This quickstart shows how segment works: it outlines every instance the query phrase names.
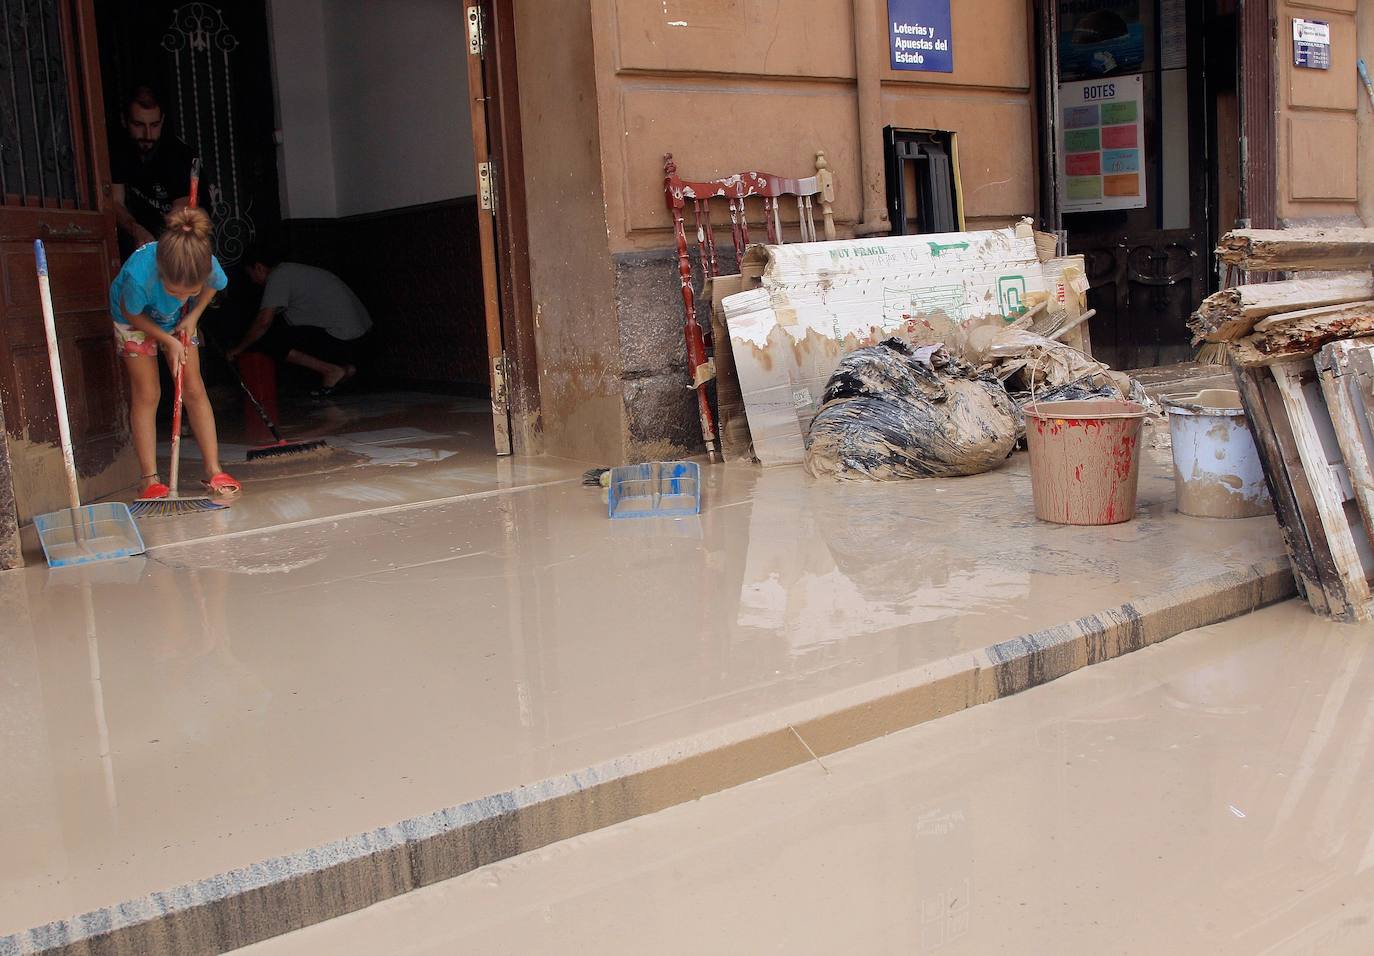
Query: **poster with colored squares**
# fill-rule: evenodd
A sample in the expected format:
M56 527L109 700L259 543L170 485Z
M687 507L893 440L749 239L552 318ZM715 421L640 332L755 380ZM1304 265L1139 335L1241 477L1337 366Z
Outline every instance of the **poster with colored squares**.
M1062 212L1073 212L1141 208L1146 205L1146 188L1143 146L1143 78L1138 74L1103 79L1059 84Z

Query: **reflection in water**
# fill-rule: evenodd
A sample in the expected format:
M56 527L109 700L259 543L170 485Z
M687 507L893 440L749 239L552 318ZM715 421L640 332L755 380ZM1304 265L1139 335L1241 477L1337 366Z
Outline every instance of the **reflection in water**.
M1374 949L1374 723L1374 628L1323 624L1297 601L1233 623L1176 639L1013 697L826 757L828 775L808 764L675 809L518 857L250 950L251 956L302 956L319 952L380 951L400 939L413 956L468 952L591 952L605 949L605 927L617 926L616 951L665 953L1064 954L1255 953L1365 954Z
M751 506L747 564L741 589L738 625L783 633L794 652L915 624L930 623L965 615L990 613L1028 595L1030 566L1003 559L988 542L970 538L953 547L948 526L941 527L931 513L893 507L893 486L816 482L802 486L800 508L797 485L782 472L763 470ZM931 481L894 483L910 495L932 494L941 486ZM926 650L953 651L958 641L933 637Z
M598 764L899 674L1024 632L1282 553L1273 520L1201 526L1158 507L1149 525L1112 531L1045 528L1030 521L1027 480L1010 468L971 479L863 487L810 481L797 469L708 469L705 513L694 521L634 526L608 520L598 495L576 482L180 546L63 581L41 568L1 576L0 767L14 769L0 795L0 839L0 921L26 927ZM1146 503L1172 496L1171 477L1141 478Z

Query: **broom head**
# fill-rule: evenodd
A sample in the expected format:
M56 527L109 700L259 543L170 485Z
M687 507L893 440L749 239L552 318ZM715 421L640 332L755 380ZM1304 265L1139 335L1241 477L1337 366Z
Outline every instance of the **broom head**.
M294 442L280 441L270 445L249 449L246 454L246 460L252 461L270 458L277 458L297 456L312 454L329 448L327 442L321 439L306 441Z
M1226 365L1228 360L1228 349L1226 343L1216 342L1207 342L1197 352L1196 360L1200 365L1219 366Z
M209 497L199 497L148 499L137 499L129 505L130 513L137 518L170 517L226 509L225 505L216 502Z

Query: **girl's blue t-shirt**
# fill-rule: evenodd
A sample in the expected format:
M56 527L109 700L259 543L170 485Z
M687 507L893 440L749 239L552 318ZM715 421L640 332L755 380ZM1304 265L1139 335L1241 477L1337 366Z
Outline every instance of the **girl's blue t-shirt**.
M111 285L110 294L110 308L115 324L128 327L120 306L132 315L144 314L166 332L174 330L184 311L184 305L165 291L159 277L156 262L156 241L141 247L131 255ZM227 277L217 259L212 256L211 273L206 282L208 287L217 291L224 289L228 283Z

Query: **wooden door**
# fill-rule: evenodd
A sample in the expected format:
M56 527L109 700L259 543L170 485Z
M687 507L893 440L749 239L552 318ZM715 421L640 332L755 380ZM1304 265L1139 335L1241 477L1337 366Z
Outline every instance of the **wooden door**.
M465 10L468 34L468 86L478 189L479 236L494 437L497 455L512 455L509 379L502 324L502 299L509 300L509 274L499 269L497 173L502 164L499 159L500 141L494 134L499 124L489 114L497 107L496 98L488 93L496 89L495 57L489 54L489 41L495 26L491 6L488 2L470 4Z
M66 505L55 411L35 274L33 239L42 239L46 244L78 472L87 498L114 491L137 477L129 455L126 388L115 351L106 301L113 272L118 267L115 224L108 193L108 169L97 52L90 0L0 0L0 78L0 200L0 393L13 469L13 492L21 520Z
M478 208L494 430L498 455L538 452L541 426L529 261L520 110L515 53L513 0L478 0L466 7L471 116L478 185Z

